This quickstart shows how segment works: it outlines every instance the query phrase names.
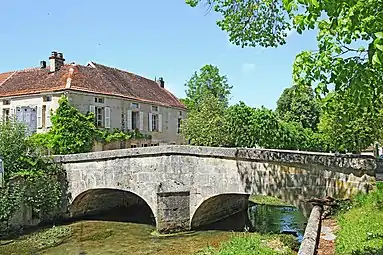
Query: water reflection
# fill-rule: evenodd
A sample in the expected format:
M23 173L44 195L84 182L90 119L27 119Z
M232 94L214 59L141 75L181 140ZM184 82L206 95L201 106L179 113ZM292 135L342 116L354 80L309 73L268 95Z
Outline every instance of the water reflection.
M303 215L297 208L293 207L286 206L264 205L258 205L256 204L249 207L248 212L249 220L251 224L252 231L263 233L280 233L291 234L297 237L298 241L301 242L303 237L304 231L307 223L307 219Z
M270 233L281 233L295 235L300 243L301 242L307 222L307 220L301 212L297 208L288 206L264 205L251 203L248 210L243 211L224 219L208 225L199 228L199 230L220 230L241 232L245 231L263 233L263 234Z

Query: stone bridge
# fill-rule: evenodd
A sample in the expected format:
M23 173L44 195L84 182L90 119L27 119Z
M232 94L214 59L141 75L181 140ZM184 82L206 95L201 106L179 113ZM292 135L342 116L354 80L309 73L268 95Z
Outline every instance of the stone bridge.
M170 145L166 146L139 148L59 156L55 156L55 160L64 166L69 184L70 210L71 216L80 215L92 209L92 200L106 205L113 200L124 200L124 203L131 204L143 203L150 208L155 218L157 229L161 232L171 232L194 229L224 218L243 210L247 207L249 194L271 195L293 204L307 213L311 206L304 201L313 197L322 198L326 196L345 198L360 191L367 192L374 186L376 170L381 166L373 157L357 155L342 155L293 151L257 149L218 148ZM101 196L117 190L126 191L124 196Z

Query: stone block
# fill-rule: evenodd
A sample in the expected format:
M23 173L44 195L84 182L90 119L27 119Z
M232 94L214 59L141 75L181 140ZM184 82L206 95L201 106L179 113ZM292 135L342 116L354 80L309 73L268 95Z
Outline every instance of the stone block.
M182 231L186 231L190 229L189 223L190 221L190 191L184 192L165 192L157 193L157 230L161 233L172 233Z

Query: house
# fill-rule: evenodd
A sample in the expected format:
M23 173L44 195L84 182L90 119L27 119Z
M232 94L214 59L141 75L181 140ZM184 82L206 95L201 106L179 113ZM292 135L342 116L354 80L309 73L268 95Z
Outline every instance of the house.
M182 144L183 140L180 134L180 124L182 119L186 117L186 108L175 96L166 89L164 79L160 78L156 81L151 80L129 72L91 62L86 65L66 64L62 53L53 52L49 58L49 67L45 61L40 61L40 67L5 73L0 74L0 118L16 117L18 121L23 121L27 126L30 132L46 132L52 126L51 115L59 106L58 101L62 95L66 95L70 103L83 113L92 112L96 115L95 124L98 128L111 130L116 129L127 131L138 130L142 133L151 135L153 144Z

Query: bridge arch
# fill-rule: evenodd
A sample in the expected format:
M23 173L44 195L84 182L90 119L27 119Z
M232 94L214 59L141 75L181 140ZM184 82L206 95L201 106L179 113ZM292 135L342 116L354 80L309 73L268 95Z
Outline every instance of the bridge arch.
M248 202L249 194L245 193L223 193L221 194L216 194L204 199L197 205L195 209L191 214L191 224L190 222L191 229L197 229L210 224L216 222L243 211L248 208Z
M69 209L70 217L73 218L77 218L95 215L113 210L115 216L111 217L116 220L120 220L118 210L126 212L126 210L133 213L130 215L126 215L124 221L130 221L126 219L134 215L141 217L140 222L156 225L157 219L154 209L146 199L139 195L131 191L121 189L109 188L95 188L93 189L89 189L82 192L76 196L70 205Z

